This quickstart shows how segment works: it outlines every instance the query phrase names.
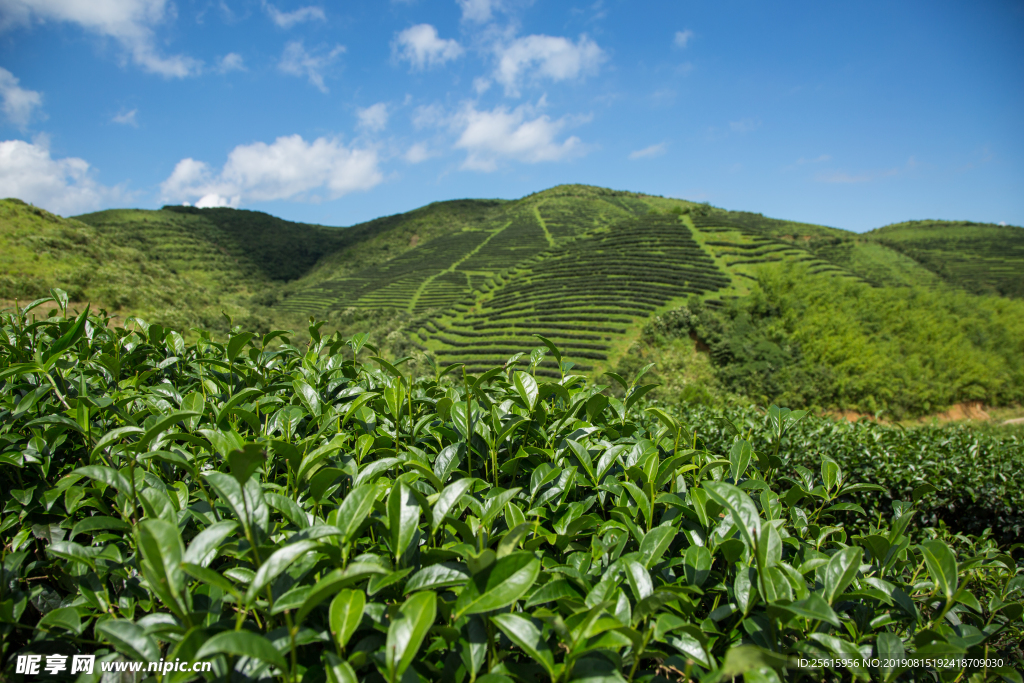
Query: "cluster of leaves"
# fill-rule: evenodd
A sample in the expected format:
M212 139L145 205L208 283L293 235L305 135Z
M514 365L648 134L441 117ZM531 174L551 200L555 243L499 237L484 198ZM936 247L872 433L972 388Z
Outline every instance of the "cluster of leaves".
M540 352L471 378L456 365L416 379L402 374L403 361L380 358L364 336L323 338L313 322L307 349L291 345L287 333L234 332L223 344L205 336L188 346L177 332L136 320L129 329L109 327L103 317L58 315L36 322L23 310L4 315L0 340L0 484L8 491L1 520L0 632L5 673L17 654L75 649L110 659L212 661L208 677L305 681L614 681L823 679L904 680L923 674L946 680L1021 679L1009 652L1021 636L1023 575L1014 560L990 539L911 539L915 504L898 502L890 515L855 535L834 522L852 508L842 497L878 488L852 480L835 461L824 457L815 470L790 465L780 444L800 414L772 408L764 425L774 447L763 450L738 433L719 453L702 448L672 415L642 402L651 385L612 376L625 392L620 400L572 373L555 347L541 338L563 372L556 381L539 380L533 375ZM901 667L903 654L1004 658L1003 667L943 665L928 673ZM798 657L882 658L879 668L799 669ZM170 672L162 680L186 680L192 673Z
M787 432L781 448L789 455L789 464L814 468L823 456L837 461L855 479L880 485L884 492L850 496L849 501L861 505L870 519L887 513L893 501L909 499L925 483L937 487L918 503L918 518L928 526L945 525L952 532L979 535L990 533L1003 543L1024 542L1024 484L1019 475L1024 467L1024 430L1010 427L990 428L961 424L929 425L905 428L864 420L849 422L809 414ZM764 414L752 406L733 406L686 404L679 407L682 419L711 451L726 451L738 430L750 438L756 450L776 448L769 435L760 429ZM857 517L844 520L847 525L857 524Z

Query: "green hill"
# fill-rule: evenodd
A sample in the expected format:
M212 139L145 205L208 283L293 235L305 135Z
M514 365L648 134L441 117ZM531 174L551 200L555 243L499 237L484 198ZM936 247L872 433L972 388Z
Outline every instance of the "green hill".
M347 246L364 236L365 231L349 231L322 226L294 223L259 212L223 208L203 209L180 206L167 206L159 211L117 209L76 216L76 220L86 223L112 242L136 248L177 271L200 277L212 275L223 281L242 278L248 281L288 281L303 276L323 257Z
M989 293L1020 298L1024 296L1024 229L1015 226L931 220L892 224L867 233L866 237L919 263L950 283L976 293Z
M662 398L735 395L831 408L916 414L961 400L1013 403L1024 378L1013 356L1024 291L1024 232L1022 228L932 221L891 225L864 235L672 199L579 185L563 185L516 200L461 200L442 202L346 228L294 223L253 211L167 207L157 211L122 209L62 219L13 199L0 202L0 299L33 298L58 285L78 300L181 328L198 327L224 332L231 321L262 331L302 328L311 314L346 334L366 330L394 356L427 352L443 366L462 361L475 374L539 347L538 333L556 343L577 372L631 371L657 361ZM559 377L561 370L550 354L539 361L539 373ZM895 316L879 315L878 309L913 312L915 331ZM859 348L860 364L848 355Z

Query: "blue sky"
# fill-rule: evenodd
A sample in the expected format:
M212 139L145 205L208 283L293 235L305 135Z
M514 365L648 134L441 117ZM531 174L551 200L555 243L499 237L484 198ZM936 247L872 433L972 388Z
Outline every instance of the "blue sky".
M561 183L583 183L683 198L859 231L902 220L937 217L1024 225L1024 2L676 2L473 0L347 2L222 0L0 0L0 196L16 196L66 216L111 207L156 208L166 203L239 206L301 221L346 225L415 208L432 201L466 197L516 198Z

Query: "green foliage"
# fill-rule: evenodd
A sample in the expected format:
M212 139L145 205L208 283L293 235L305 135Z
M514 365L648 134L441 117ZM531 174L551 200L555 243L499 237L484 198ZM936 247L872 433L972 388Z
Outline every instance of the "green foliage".
M958 402L977 401L1001 406L1024 400L1024 307L1020 302L996 297L979 297L948 289L873 288L861 283L813 277L797 268L764 268L752 295L717 310L695 302L675 316L669 335L696 334L707 346L719 380L727 390L766 402L777 402L828 409L855 410L899 419L931 413Z
M848 527L887 514L895 500L918 500L918 518L929 527L946 526L951 532L976 535L995 534L1002 543L1024 542L1024 484L1018 474L1024 467L1024 430L1008 428L992 429L960 424L899 428L862 420L854 423L811 415L788 427L781 441L760 429L765 416L755 407L709 406L686 402L679 407L681 419L711 452L726 452L737 432L748 434L757 452L770 452L780 446L789 467L817 468L823 457L836 462L851 478L879 485L883 490L849 499L867 512L867 516L849 515L843 521Z
M766 419L738 427L715 449L703 448L683 421L641 400L652 385L620 377L624 399L609 398L577 374L551 381L514 365L474 376L454 372L417 378L403 373L404 360L379 358L363 337L324 336L312 323L306 349L284 337L236 332L221 343L203 335L193 345L157 324L115 329L88 313L33 322L21 312L4 315L0 340L0 482L11 493L1 517L0 635L5 676L18 653L72 647L110 658L208 660L214 664L206 679L271 678L293 681L635 681L822 678L1019 680L1023 575L1017 562L990 538L955 537L918 527L919 502L895 502L890 513L844 529L853 496L867 496L881 487L854 481L842 462L824 456L814 470L793 466L792 437L803 413L772 408ZM935 673L886 667L801 671L798 659L904 655L1002 658L1002 669L942 661Z

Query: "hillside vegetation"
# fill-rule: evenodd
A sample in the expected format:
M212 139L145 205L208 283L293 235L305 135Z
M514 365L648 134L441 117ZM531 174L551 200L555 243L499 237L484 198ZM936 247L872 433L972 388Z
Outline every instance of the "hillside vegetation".
M750 295L717 309L697 299L649 323L631 357L624 359L619 368L625 373L651 360L659 361L658 379L672 387L661 396L693 399L696 387L747 396L763 404L777 402L819 409L850 410L891 419L902 419L934 412L952 404L973 401L1002 405L1024 403L1024 301L991 296L976 296L948 288L904 287L879 288L851 280L814 276L805 268L764 267ZM706 360L691 350L693 336L708 348Z
M912 258L948 281L975 293L989 293L1024 298L1024 229L1013 226L930 220L908 222L884 226L865 235L885 246Z
M0 206L1 298L34 298L59 285L77 300L181 328L228 329L239 322L264 334L273 329L302 329L310 314L326 319L328 330L372 333L392 357L412 355L417 368L426 352L442 366L465 361L474 372L536 350L535 332L562 348L563 358L537 358L539 375L558 376L565 361L588 376L658 362L661 399L728 396L898 416L919 415L965 399L1000 404L1019 401L1019 298L1024 281L1022 228L932 221L894 225L864 235L660 197L579 185L563 185L516 200L461 200L441 202L348 228L303 225L252 211L166 207L160 211L110 210L65 220L11 199Z
M166 263L125 240L113 239L101 230L80 221L62 218L14 199L0 200L0 299L19 300L24 303L46 295L51 288L62 288L76 301L91 301L127 316L130 312L184 326L214 322L214 316L220 317L215 305L230 309L231 300L230 291L213 291L175 270L172 264ZM206 320L200 312L213 307Z

